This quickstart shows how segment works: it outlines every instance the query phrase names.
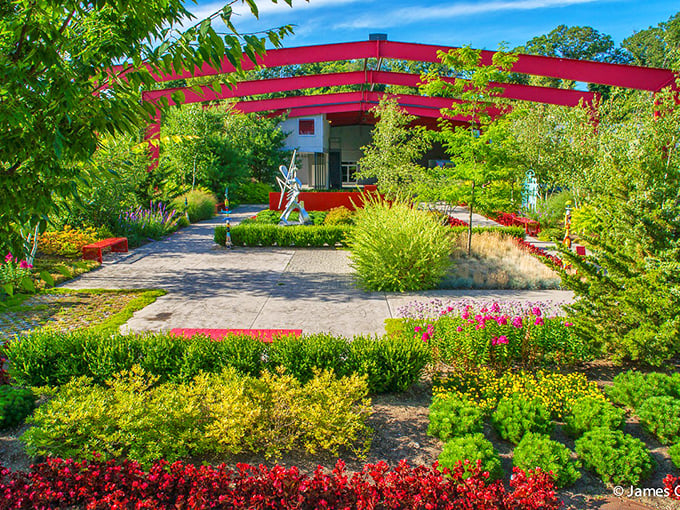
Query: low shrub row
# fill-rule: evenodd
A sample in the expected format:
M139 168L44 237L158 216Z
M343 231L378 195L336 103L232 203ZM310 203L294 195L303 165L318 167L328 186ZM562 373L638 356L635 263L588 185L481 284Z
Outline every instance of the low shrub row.
M388 333L403 336L416 335L430 343L438 361L463 369L472 369L482 366L489 366L501 370L519 363L524 365L545 364L569 364L590 359L592 355L590 348L565 317L545 317L540 308L536 307L529 313L514 315L483 308L477 311L470 305L462 312L444 313L435 319L403 319L398 322L392 321L387 326ZM425 339L422 330L430 330Z
M233 246L283 246L316 247L343 245L351 228L344 225L312 225L297 225L284 227L276 225L256 223L246 223L233 226L229 229ZM216 226L214 234L214 241L221 246L226 246L226 226Z
M65 384L73 378L84 376L92 378L97 384L102 384L120 372L138 365L164 382L188 382L201 372L218 373L227 368L232 368L242 374L256 377L266 369L272 370L282 366L299 381L306 382L312 378L314 368L333 370L339 377L354 374L367 375L370 392L404 391L417 380L430 358L428 345L417 339L356 337L352 340L327 334L281 337L269 344L243 335L230 335L219 341L200 335L187 339L166 334L125 335L82 331L69 333L39 330L6 345L5 350L10 366L10 375L17 384L25 386L53 386Z
M235 510L274 508L281 509L304 508L333 509L350 508L360 510L379 508L407 508L413 510L449 510L472 507L477 510L556 510L562 506L547 473L515 471L508 491L501 482L489 483L479 468L473 468L466 480L463 468L458 466L451 471L422 466L413 467L404 461L391 469L383 462L365 465L361 472L348 473L340 460L331 472L324 472L320 466L312 475L304 475L295 467L238 465L235 471L223 465L216 466L158 462L145 471L132 461L112 462L50 459L46 462L32 465L30 473L14 472L4 469L0 473L0 509L69 508L85 508L96 510L115 508L143 508L152 510L229 508Z
M370 428L365 424L371 409L366 378L357 376L337 378L329 371L315 371L313 378L304 385L281 369L276 373L264 372L260 378L239 375L232 369L216 374L201 374L188 383L159 383L158 378L147 374L139 366L112 377L104 388L87 378L78 378L56 390L52 399L39 407L28 421L32 426L21 437L30 456L46 455L63 457L90 458L95 451L107 459L124 457L145 464L162 459L173 461L181 458L232 455L248 452L262 454L267 458L274 458L289 450L303 450L309 453L328 451L337 456L340 448L346 448L360 456L366 452L370 444Z

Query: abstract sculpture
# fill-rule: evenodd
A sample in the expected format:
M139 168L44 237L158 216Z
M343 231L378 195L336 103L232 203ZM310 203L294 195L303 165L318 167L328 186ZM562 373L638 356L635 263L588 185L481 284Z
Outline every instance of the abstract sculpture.
M280 201L278 207L280 208L285 194L287 201L286 206L281 216L279 224L284 226L309 223L311 221L309 215L301 204L297 200L301 190L301 182L297 177L297 168L295 164L296 151L294 151L289 169L284 164L278 168L284 178L277 177L276 179L281 189ZM299 222L288 222L289 213L297 209L299 212Z

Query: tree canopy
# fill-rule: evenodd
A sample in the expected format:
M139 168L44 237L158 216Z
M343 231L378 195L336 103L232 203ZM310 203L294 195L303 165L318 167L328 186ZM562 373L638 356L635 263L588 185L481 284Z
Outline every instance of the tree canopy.
M217 64L225 56L240 70L242 51L254 59L256 53L264 53L266 39L278 46L282 37L292 32L288 25L258 34L240 34L232 22L232 1L208 18L186 29L183 25L193 18L184 0L152 0L132 3L119 0L68 0L56 3L43 0L0 0L0 67L4 71L0 84L0 197L0 238L17 249L19 227L43 221L56 202L55 197L77 195L78 181L89 178L87 167L76 163L88 160L97 148L99 134L138 134L154 111L155 107L140 102L140 89L154 83L152 73L176 73L207 62ZM212 26L212 20L221 19L227 28L227 33L218 34ZM246 0L254 15L258 13L254 0ZM124 64L121 72L113 71L115 64Z

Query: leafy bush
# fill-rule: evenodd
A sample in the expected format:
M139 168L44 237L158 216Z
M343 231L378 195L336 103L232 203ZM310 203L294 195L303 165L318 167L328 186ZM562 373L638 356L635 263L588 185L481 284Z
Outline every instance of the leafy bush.
M217 201L213 194L199 189L195 189L174 199L171 204L171 208L176 210L179 215L183 215L188 214L190 222L193 223L211 218L215 213L215 209Z
M438 460L440 466L445 468L452 469L459 462L463 463L467 460L471 462L463 466L465 474L462 478L467 478L471 473L478 460L481 460L481 470L489 473L489 480L495 480L501 478L503 475L500 458L492 443L485 439L483 434L479 433L465 435L449 440L444 446Z
M376 338L357 336L350 343L350 350L348 358L345 362L349 373L365 374L368 379L369 388L375 393L394 392L401 392L406 390L419 378L430 359L430 350L427 344L417 339L403 339L388 337Z
M391 205L384 202L365 203L365 208L357 211L354 228L348 238L351 254L352 267L356 270L359 282L366 289L376 291L396 291L401 292L435 288L444 275L450 263L449 257L452 247L447 227L440 225L426 213L412 208L405 204L395 203Z
M318 469L310 476L293 467L238 464L236 471L226 467L178 462L169 467L166 461L157 462L144 472L138 464L128 460L104 462L99 460L75 462L71 459L52 458L45 462L33 464L28 472L4 470L0 483L4 506L8 508L27 508L27 502L34 508L151 508L162 510L177 508L177 501L190 501L192 510L207 510L219 502L220 507L235 510L250 510L256 508L365 508L368 502L373 508L451 508L557 510L563 505L555 496L554 485L549 475L541 471L526 473L515 468L508 491L500 481L489 484L482 471L473 466L468 473L461 466L450 471L424 466L411 467L405 460L391 469L383 462L365 465L358 473L346 472L344 462L338 460L333 471Z
M333 247L337 244L343 245L348 234L348 227L338 226L283 226L253 223L234 225L230 231L233 246L308 246L317 247L328 246ZM226 243L226 227L219 226L215 228L214 241L224 247Z
M187 339L164 334L125 335L109 333L77 332L67 333L37 330L5 346L10 365L10 374L18 384L29 386L62 385L74 378L84 376L92 378L95 383L103 384L121 371L130 370L135 363L164 382L187 382L202 372L218 373L227 368L232 368L241 374L257 377L264 368L274 369L282 365L289 373L305 383L313 377L314 369L331 369L339 375L361 374L367 376L371 392L404 391L418 379L429 360L429 349L424 342L414 339L356 337L354 340L322 334L304 336L300 338L282 337L269 344L245 335L229 335L218 341L199 335Z
M606 389L608 396L613 400L618 403L635 409L650 397L659 396L665 396L680 397L680 374L666 375L666 374L654 372L646 374L636 371L631 370L617 375L613 380L613 385Z
M158 378L147 375L139 366L115 376L104 388L85 378L76 379L61 388L53 399L37 409L30 421L33 425L21 438L30 454L82 458L90 458L95 450L106 458L124 457L146 464L159 459L170 461L203 454L236 454L246 451L264 454L267 458L278 457L285 451L299 447L311 453L321 450L337 454L339 448L347 447L362 455L369 445L369 430L365 422L370 413L370 401L366 399L368 389L364 377L335 378L330 372L317 372L312 380L303 385L290 375L265 373L258 379L242 376L231 370L216 374L201 374L188 384L158 383Z
M0 429L6 429L21 423L33 411L35 403L35 396L30 389L20 388L7 385L2 385L0 388Z
M678 442L674 444L668 449L668 453L669 455L671 460L676 467L680 469L680 442Z
M434 398L429 409L429 423L427 433L429 435L437 437L444 441L454 437L477 432L482 432L483 426L484 412L478 406L471 402L453 398Z
M610 402L597 397L587 396L578 399L574 404L571 414L565 416L565 430L571 434L577 437L596 427L605 427L611 429L617 429L621 427L624 421L625 411L614 407Z
M475 234L487 233L491 232L514 237L518 239L524 239L525 235L525 231L523 227L492 226L493 227L473 227L472 232ZM465 226L454 226L447 229L453 236L469 233L469 228Z
M575 444L576 453L586 467L596 473L605 484L628 486L637 486L651 474L654 468L654 461L643 442L619 430L613 430L602 427L598 427L586 432Z
M554 428L548 410L539 398L527 399L518 393L511 396L502 398L498 404L496 411L492 415L492 421L500 436L504 439L518 444L526 433L531 432L548 433Z
M493 411L500 399L515 396L520 397L528 401L538 398L548 409L552 418L560 419L570 413L576 401L583 397L590 397L604 401L605 398L595 382L589 381L583 373L564 374L555 372L534 371L506 372L499 374L490 369L482 368L477 370L456 372L434 380L433 395L445 397L449 396L474 402L487 412Z
M82 229L76 229L66 224L62 230L45 232L39 235L39 248L42 253L49 255L56 255L75 258L82 257L82 247L101 239L97 231L91 227L86 227Z
M669 444L674 441L680 439L680 400L666 396L659 397L651 397L643 402L636 411L641 420L643 426L647 431L651 433L663 444Z
M354 212L343 206L330 209L327 213L324 220L324 225L352 225L354 222Z
M275 225L278 225L281 219L282 211L266 209L257 213L255 217L243 222L247 224L248 222L255 223ZM325 211L307 211L313 225L323 225L327 212ZM299 219L299 211L292 211L289 216L288 220L291 222L297 222Z
M571 452L561 443L551 440L549 436L530 432L525 434L513 453L513 464L523 470L539 468L546 472L552 471L556 485L561 488L572 484L582 476L578 470L579 464L571 459Z
M229 196L230 202L237 204L264 204L269 202L269 193L275 191L271 185L262 182L250 180L246 180L235 184L229 188Z
M0 259L0 298L4 293L11 296L14 294L15 288L21 285L28 290L35 289L31 278L32 268L34 267L25 260L20 260L10 252L4 257L4 261Z

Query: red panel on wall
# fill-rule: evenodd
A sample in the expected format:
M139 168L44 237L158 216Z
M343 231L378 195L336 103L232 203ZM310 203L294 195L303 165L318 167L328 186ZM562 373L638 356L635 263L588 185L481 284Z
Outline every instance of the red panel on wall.
M355 205L359 207L363 206L363 198L361 192L301 192L298 198L298 202L303 202L306 210L311 211L326 211L336 207L345 207L351 210L355 210ZM269 210L283 210L286 203L282 203L280 208L278 207L280 196L280 192L270 192L269 197ZM375 186L366 186L364 191L376 195Z

